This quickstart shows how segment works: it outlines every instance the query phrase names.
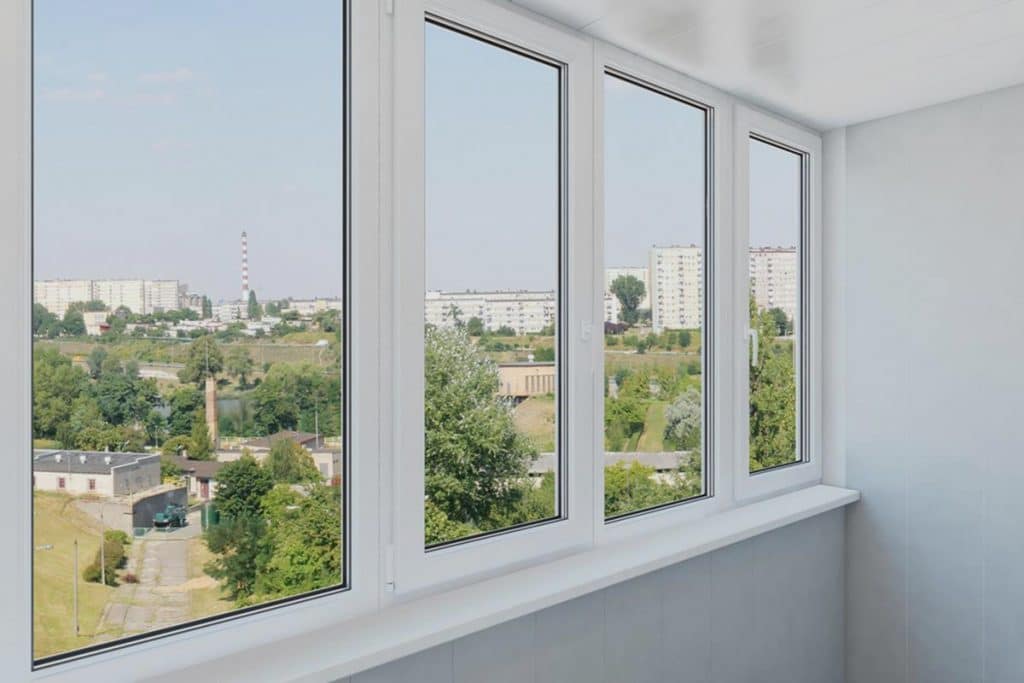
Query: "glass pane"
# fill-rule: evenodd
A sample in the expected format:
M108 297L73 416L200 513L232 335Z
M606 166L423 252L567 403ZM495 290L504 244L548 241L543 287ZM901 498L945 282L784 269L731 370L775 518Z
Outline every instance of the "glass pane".
M705 314L704 269L707 195L706 160L707 111L611 74L605 76L605 463L605 513L610 518L702 495L705 491L703 445L704 410L702 332Z
M426 25L426 284L425 319L425 532L428 547L551 518L557 515L559 370L557 323L559 318L560 180L560 68L440 25Z
M750 138L750 213L749 224L750 328L752 335L750 362L750 472L794 463L801 458L798 446L798 384L800 315L800 250L803 215L803 155L755 138Z
M342 585L342 395L344 247L343 2L314 0L297 12L287 3L152 2L104 0L83 4L36 0L34 20L34 141L33 650L36 660L132 638L217 615Z

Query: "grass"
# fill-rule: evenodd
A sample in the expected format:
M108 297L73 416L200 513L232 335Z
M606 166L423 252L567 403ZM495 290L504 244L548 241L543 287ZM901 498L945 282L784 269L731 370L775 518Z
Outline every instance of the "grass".
M220 584L206 574L203 568L214 556L201 537L188 540L188 574L189 582L192 587L190 591L190 619L198 619L223 613L234 609L234 604L229 600L222 598Z
M81 648L93 642L105 606L113 592L113 588L83 581L80 573L93 559L99 547L101 530L97 521L74 506L70 496L55 493L35 492L33 498L34 529L33 632L33 656L37 658ZM73 581L78 581L80 630L78 636L74 634L73 617ZM74 539L79 541L79 574L74 576Z
M655 453L664 451L664 435L667 424L666 414L667 402L653 402L648 406L645 418L645 426L636 446L637 452L646 453Z
M520 432L530 437L537 449L541 452L553 452L555 448L554 440L555 436L555 403L553 395L530 397L524 401L515 409L514 418L517 427Z

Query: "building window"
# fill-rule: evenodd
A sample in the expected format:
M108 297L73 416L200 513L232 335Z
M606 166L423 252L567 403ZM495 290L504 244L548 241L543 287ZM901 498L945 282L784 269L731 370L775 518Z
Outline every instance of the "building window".
M133 502L160 493L160 452L168 453L181 473L198 469L221 484L211 492L206 477L197 481L218 512L156 559L161 588L179 594L180 601L163 600L147 572L138 572L141 620L124 621L123 610L105 611L108 596L97 586L84 585L76 622L72 620L72 543L77 536L82 567L92 563L111 515L64 504L51 492L34 491L34 546L54 549L33 552L33 659L40 667L204 621L349 588L345 487L326 480L303 445L312 439L341 451L341 470L347 466L347 390L349 153L348 2L317 0L296 9L282 2L239 5L135 3L101 0L77 8L55 0L35 0L33 16L33 288L35 472L83 471L78 459L113 468L116 493ZM182 524L177 512L155 518L136 507L136 523L144 527ZM280 342L300 331L303 339L282 356ZM144 346L146 361L124 361ZM88 492L97 492L97 477L88 479ZM107 583L126 578L117 569Z
M801 439L801 365L803 357L804 302L802 298L803 244L807 217L806 192L807 175L805 154L764 137L753 135L749 138L749 229L750 268L749 313L749 469L752 474L804 461Z
M709 239L708 197L709 110L703 106L613 71L604 74L604 209L605 297L612 301L614 313L605 320L604 385L605 516L613 519L707 494L705 429L707 372L705 335L708 327L703 295ZM679 295L679 302L667 305L665 293Z
M446 315L431 320L428 309L425 336L425 538L427 546L435 547L560 516L561 393L557 383L550 393L502 393L502 375L513 376L524 364L553 363L560 374L561 250L563 228L562 177L563 148L562 129L563 79L561 65L445 24L428 20L425 39L426 81L425 118L426 164L426 291L440 293ZM551 301L550 315L534 318L514 329L507 313L497 327L467 313L455 293L475 292L503 303L499 308L509 312L538 298ZM512 386L533 386L521 375Z

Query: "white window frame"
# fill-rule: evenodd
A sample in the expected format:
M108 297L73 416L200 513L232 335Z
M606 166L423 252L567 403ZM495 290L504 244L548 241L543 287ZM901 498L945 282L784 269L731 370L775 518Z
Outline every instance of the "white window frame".
M395 573L389 582L395 600L404 600L427 589L487 575L588 547L593 543L593 524L590 513L593 494L592 469L587 461L590 441L580 429L593 422L589 401L572 399L594 392L593 372L587 372L594 333L590 294L595 279L591 268L592 190L591 170L592 114L591 44L585 38L507 6L472 0L405 0L395 4L394 127L395 142L394 301L394 457ZM563 356L559 360L563 381L561 388L565 419L559 451L564 494L562 518L429 550L424 545L424 438L423 434L425 246L424 129L424 35L428 14L486 37L516 46L564 64L565 102L562 125L567 135L562 200L567 210L568 225L563 226L561 303L568 306L568 322L558 330Z
M705 241L705 325L702 329L702 349L710 349L709 339L719 339L712 351L709 367L711 382L705 382L705 423L703 428L705 455L705 495L673 504L609 520L604 517L604 411L603 390L599 386L594 396L595 510L598 543L612 543L706 517L729 507L732 497L728 460L718 456L729 451L732 432L728 427L731 407L732 369L731 354L721 340L728 339L732 314L731 298L733 262L731 258L732 156L733 127L731 98L717 90L668 68L602 41L595 41L594 79L595 217L594 270L600 275L593 299L596 319L603 321L605 207L604 203L605 75L608 70L665 93L709 108L710 152L708 181L710 194L710 242ZM593 360L597 378L603 379L604 367L603 333L595 345Z
M17 617L0 620L0 660L9 665L7 673L21 680L96 681L123 679L126 669L139 679L161 675L186 665L274 644L282 636L338 626L339 622L372 612L379 607L379 457L380 391L376 373L380 364L379 313L379 117L378 106L380 5L373 0L350 0L347 33L350 60L362 69L350 69L350 186L349 323L350 383L349 466L346 588L236 615L229 614L169 633L63 659L48 666L35 668L32 652L32 568L30 552L17 552L18 561L0 565L0 601ZM0 298L0 348L0 375L6 378L0 390L0 427L30 453L32 340L30 336L32 300L31 216L32 44L32 0L18 0L0 4L0 79L5 95L0 101L0 219L6 248L0 250L0 282L6 295ZM17 548L31 548L32 475L30 457L12 459L9 476L0 478L0 508L7 522L0 526L0 539Z
M820 136L777 117L737 104L735 119L734 160L734 180L736 282L741 285L735 291L735 324L733 328L734 355L736 360L735 455L734 468L736 501L749 501L820 482L822 478L821 417L821 319L822 140ZM750 170L749 139L757 136L781 145L803 155L804 200L800 255L800 279L798 291L798 315L794 322L800 351L796 368L799 393L797 407L797 447L800 460L793 463L753 473L749 472L749 242L750 208L749 196Z

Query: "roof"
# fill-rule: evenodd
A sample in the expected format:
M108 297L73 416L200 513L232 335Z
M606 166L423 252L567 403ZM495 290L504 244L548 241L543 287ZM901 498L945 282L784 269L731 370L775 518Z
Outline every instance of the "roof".
M159 463L159 455L143 453L123 453L65 450L36 450L33 454L33 472L71 473L76 474L108 474L116 467L144 464L151 459Z
M260 437L246 441L242 444L244 447L255 448L269 449L273 443L286 439L291 440L300 445L307 446L316 442L319 437L322 443L323 437L312 433L299 432L295 431L281 431L266 437Z
M177 466L185 473L201 479L215 479L220 470L229 463L220 462L213 460L208 461L191 459L180 455L164 455L163 458Z
M657 471L670 471L679 469L686 454L685 452L661 452L645 453L605 452L605 465L610 466L621 462L627 465L637 462L644 466L653 468ZM554 471L555 453L541 453L530 465L530 473L536 475Z

